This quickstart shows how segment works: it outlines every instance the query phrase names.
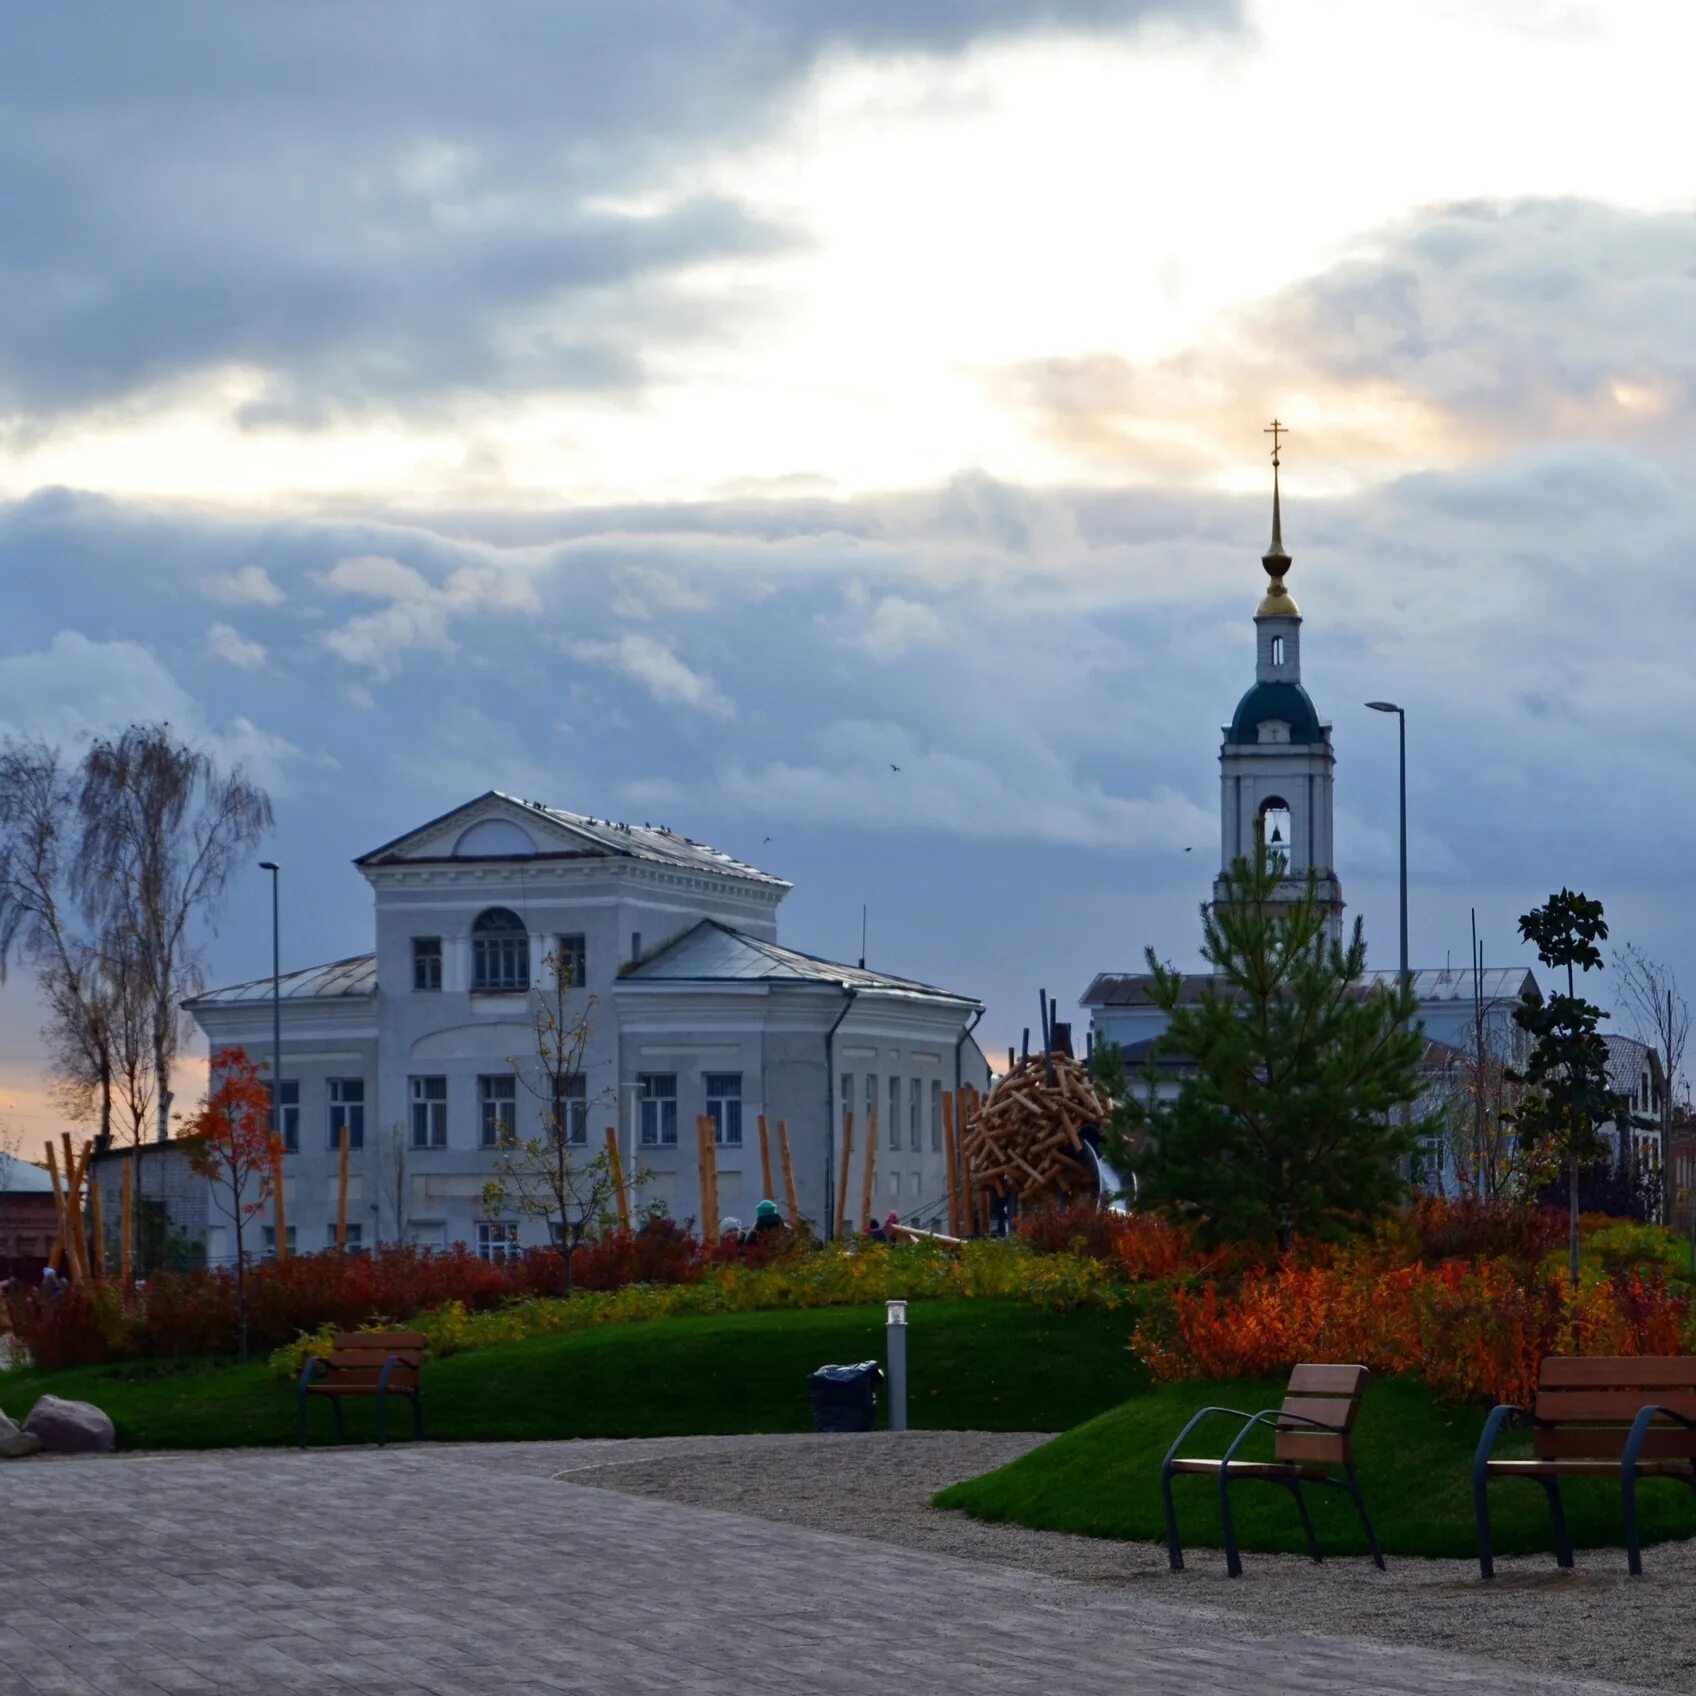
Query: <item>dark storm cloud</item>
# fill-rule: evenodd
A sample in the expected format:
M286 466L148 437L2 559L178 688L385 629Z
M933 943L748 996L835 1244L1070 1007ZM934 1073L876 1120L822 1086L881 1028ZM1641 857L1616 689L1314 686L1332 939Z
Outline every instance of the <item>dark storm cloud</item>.
M819 56L831 51L952 50L993 35L1047 26L1116 27L1156 14L1208 28L1233 22L1236 0L601 0L260 6L111 2L13 11L0 34L0 197L8 227L0 264L0 409L53 414L226 361L254 365L271 379L262 410L412 401L453 391L621 386L641 381L643 342L685 311L654 291L683 264L768 250L792 237L721 201L685 202L644 218L618 216L589 202L642 188L690 148L756 129Z

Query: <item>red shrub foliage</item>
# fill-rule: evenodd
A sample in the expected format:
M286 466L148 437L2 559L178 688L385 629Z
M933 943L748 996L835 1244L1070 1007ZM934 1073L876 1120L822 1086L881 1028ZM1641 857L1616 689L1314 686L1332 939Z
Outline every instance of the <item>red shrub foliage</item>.
M1150 1302L1131 1344L1160 1379L1280 1375L1300 1360L1355 1360L1382 1372L1419 1374L1438 1394L1457 1400L1528 1402L1544 1357L1549 1354L1676 1354L1692 1347L1690 1296L1671 1288L1659 1268L1638 1268L1573 1291L1557 1271L1502 1258L1447 1259L1434 1266L1391 1264L1379 1244L1339 1254L1326 1263L1285 1263L1245 1275L1230 1292L1211 1281L1197 1288L1173 1284Z
M1040 1253L1077 1253L1105 1263L1129 1281L1136 1282L1195 1274L1218 1268L1227 1257L1218 1253L1203 1255L1195 1244L1193 1231L1151 1214L1115 1212L1085 1202L1067 1207L1042 1208L1020 1215L1017 1234Z
M247 1270L250 1342L257 1348L273 1348L327 1323L350 1329L372 1320L399 1321L455 1300L476 1311L528 1296L560 1294L564 1283L560 1253L534 1248L501 1264L484 1261L462 1246L437 1251L394 1245L372 1255L341 1255L332 1251L258 1263ZM51 1302L38 1290L22 1290L11 1301L14 1327L33 1361L49 1369L123 1359L229 1354L236 1348L239 1327L234 1273L221 1270L157 1274L140 1290L121 1291L116 1283L73 1285ZM663 1221L641 1232L608 1236L583 1245L573 1255L574 1285L581 1289L608 1290L636 1283L696 1283L713 1256L682 1226ZM763 1263L780 1250L761 1247L736 1256L750 1263Z
M1560 1210L1468 1197L1451 1200L1424 1195L1415 1201L1404 1217L1414 1251L1422 1264L1435 1265L1450 1259L1502 1258L1521 1265L1537 1265L1567 1242L1568 1219ZM1385 1228L1394 1233L1394 1223Z

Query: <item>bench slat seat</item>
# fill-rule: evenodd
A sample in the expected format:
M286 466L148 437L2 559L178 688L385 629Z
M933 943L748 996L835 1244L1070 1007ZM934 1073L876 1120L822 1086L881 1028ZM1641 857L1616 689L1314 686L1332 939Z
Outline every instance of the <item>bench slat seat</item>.
M1161 1482L1170 1566L1181 1571L1183 1560L1171 1487L1174 1476L1196 1475L1217 1477L1227 1570L1233 1578L1242 1574L1229 1497L1229 1484L1243 1480L1264 1481L1286 1487L1295 1499L1312 1559L1323 1559L1302 1491L1304 1483L1336 1487L1350 1495L1361 1518L1374 1561L1381 1570L1385 1563L1360 1491L1352 1453L1352 1432L1368 1375L1366 1367L1351 1364L1303 1363L1293 1369L1281 1407L1252 1413L1223 1408L1204 1408L1185 1425L1162 1463ZM1220 1458L1180 1453L1191 1433L1201 1422L1216 1416L1238 1420L1238 1434ZM1238 1449L1259 1430L1269 1430L1274 1438L1272 1461L1238 1460Z
M421 1402L422 1374L428 1340L420 1333L355 1332L334 1336L329 1356L308 1359L298 1384L300 1447L307 1447L309 1406L313 1398L328 1398L338 1440L345 1440L345 1426L339 1401L346 1396L375 1397L379 1447L387 1443L387 1398L392 1394L403 1396L411 1403L415 1438L425 1436Z
M1481 1576L1493 1577L1487 1486L1492 1478L1525 1478L1542 1485L1548 1500L1558 1565L1570 1569L1574 1562L1558 1485L1563 1477L1619 1477L1628 1567L1633 1577L1642 1575L1635 1493L1639 1477L1680 1480L1696 1492L1696 1357L1547 1357L1543 1362L1533 1409L1499 1405L1488 1418L1475 1455L1473 1480ZM1531 1426L1532 1458L1497 1458L1493 1452L1503 1430L1516 1421Z

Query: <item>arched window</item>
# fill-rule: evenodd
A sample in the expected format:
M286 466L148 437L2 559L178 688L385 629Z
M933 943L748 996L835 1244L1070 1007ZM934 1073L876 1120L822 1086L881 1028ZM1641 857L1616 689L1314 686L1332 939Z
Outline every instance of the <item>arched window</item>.
M1275 666L1282 666L1285 662L1285 639L1282 634L1272 636L1270 646L1270 654L1271 664Z
M481 992L512 992L528 990L529 985L529 940L524 922L511 910L492 907L481 914L472 927L473 963L472 989Z
M1292 858L1292 816L1288 803L1279 797L1271 797L1262 803L1257 816L1256 832L1259 842L1288 865Z

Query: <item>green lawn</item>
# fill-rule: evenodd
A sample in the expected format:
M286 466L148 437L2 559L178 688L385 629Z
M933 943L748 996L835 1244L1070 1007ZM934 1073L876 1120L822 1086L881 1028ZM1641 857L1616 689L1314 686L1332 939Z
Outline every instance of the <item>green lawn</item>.
M936 1502L990 1520L1117 1539L1156 1540L1164 1536L1157 1471L1166 1450L1191 1413L1210 1403L1252 1410L1278 1405L1282 1382L1184 1383L1146 1391L999 1470L950 1488ZM1356 1453L1363 1490L1387 1555L1471 1557L1475 1552L1471 1465L1485 1410L1438 1405L1419 1381L1386 1379L1369 1386L1357 1429ZM1243 1549L1299 1552L1304 1548L1293 1501L1282 1488L1245 1482L1232 1490L1233 1515ZM1551 1550L1545 1497L1537 1485L1514 1480L1491 1485L1491 1515L1498 1554ZM1578 1547L1622 1545L1618 1483L1579 1479L1562 1486L1569 1526ZM1648 1480L1639 1484L1639 1513L1644 1542L1696 1536L1696 1496L1683 1484ZM1216 1485L1204 1479L1178 1477L1173 1488L1185 1545L1218 1548L1220 1537ZM1365 1554L1365 1542L1350 1502L1338 1492L1314 1488L1306 1492L1324 1550ZM1200 1427L1187 1446L1194 1454L1220 1456L1238 1427L1223 1420ZM1270 1458L1270 1436L1244 1457ZM1522 1436L1498 1452L1526 1453Z
M885 1310L879 1307L772 1311L624 1325L470 1351L426 1367L424 1407L431 1437L456 1441L799 1431L810 1429L806 1378L818 1365L882 1357ZM1126 1350L1126 1316L1093 1311L1050 1314L1024 1304L973 1302L918 1304L910 1309L910 1424L931 1429L1062 1430L1101 1413L1143 1387L1145 1376ZM296 1436L293 1384L271 1377L263 1364L175 1369L167 1362L65 1370L0 1372L0 1407L20 1420L41 1392L96 1403L113 1418L123 1448L200 1448L291 1443ZM346 1406L350 1437L367 1439L374 1429L370 1405L356 1400ZM391 1409L391 1436L410 1430L407 1408ZM330 1411L314 1407L314 1435L328 1439Z

